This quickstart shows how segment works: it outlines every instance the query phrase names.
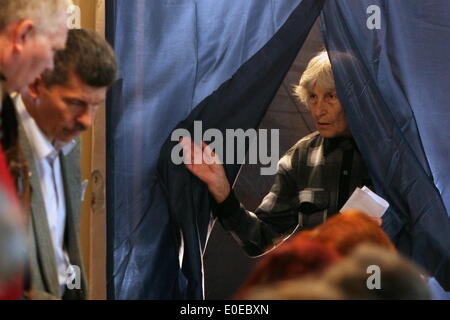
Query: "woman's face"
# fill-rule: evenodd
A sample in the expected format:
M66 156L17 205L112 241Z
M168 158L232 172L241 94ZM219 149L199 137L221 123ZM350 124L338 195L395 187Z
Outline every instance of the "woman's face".
M343 136L352 136L343 110L336 93L335 89L332 90L324 89L315 85L312 90L308 94L308 98L307 103L312 116L315 122L316 128L319 131L320 135L326 138L331 138Z

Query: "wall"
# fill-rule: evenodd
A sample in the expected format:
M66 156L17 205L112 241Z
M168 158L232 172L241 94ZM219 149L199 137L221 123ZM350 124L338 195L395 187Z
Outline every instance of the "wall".
M105 125L104 122L104 109L100 108L96 115L91 129L82 134L81 139L81 158L82 180L89 180L89 184L86 191L81 213L81 221L80 232L82 253L90 287L89 299L106 299L106 293L105 268L106 267L105 252L105 221L104 217L105 213L103 205L99 203L104 201L104 184L91 177L94 170L103 174L104 170L105 143L104 134ZM104 22L104 0L73 0L74 4L79 6L81 10L81 26L86 29L97 30L100 34L104 34L102 23ZM93 190L99 190L96 197L93 197Z

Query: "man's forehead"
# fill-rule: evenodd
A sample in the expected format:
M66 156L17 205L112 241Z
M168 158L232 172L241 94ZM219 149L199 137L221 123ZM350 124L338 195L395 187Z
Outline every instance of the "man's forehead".
M106 97L107 87L102 87L98 88L83 84L75 85L77 84L67 84L65 85L57 85L53 87L61 95L63 99L77 99L92 104L96 104L101 103L105 101Z

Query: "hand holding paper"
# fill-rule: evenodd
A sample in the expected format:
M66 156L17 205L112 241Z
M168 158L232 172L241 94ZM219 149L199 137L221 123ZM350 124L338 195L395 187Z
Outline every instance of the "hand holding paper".
M361 211L365 213L369 216L375 218L381 218L389 207L389 203L385 200L373 192L365 186L362 189L357 187L348 200L341 209L340 212L343 212L350 209L353 209Z

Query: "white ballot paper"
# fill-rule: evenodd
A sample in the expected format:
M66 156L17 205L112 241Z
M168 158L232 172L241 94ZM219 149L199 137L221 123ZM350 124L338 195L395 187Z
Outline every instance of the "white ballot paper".
M365 186L362 189L357 187L353 193L341 209L340 212L344 212L346 210L353 209L361 211L367 214L368 216L376 218L381 218L389 207L389 203Z

